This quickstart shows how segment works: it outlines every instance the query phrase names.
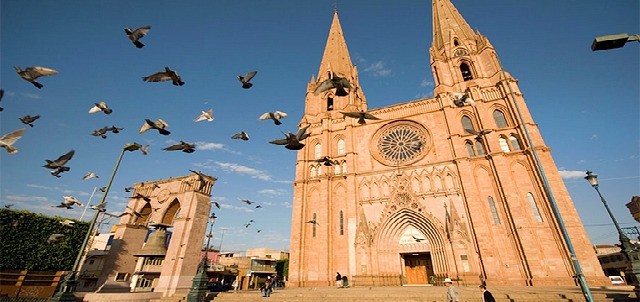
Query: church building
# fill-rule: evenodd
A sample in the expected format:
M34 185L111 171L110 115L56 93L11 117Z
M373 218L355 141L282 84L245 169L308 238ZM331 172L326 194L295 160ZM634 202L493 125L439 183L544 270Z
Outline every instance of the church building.
M304 148L298 151L294 185L288 286L299 287L328 286L334 284L337 271L353 285L438 285L447 277L462 285L476 285L484 282L489 285L578 285L574 255L589 286L605 285L607 281L582 223L551 155L551 148L546 145L518 87L518 81L502 68L496 51L487 37L473 30L449 0L432 0L433 35L430 50L430 67L435 83L434 96L380 108L368 108L364 87L360 87L357 68L352 63L336 9L318 72L308 84L301 127L308 127ZM345 77L351 85L346 96L332 89L316 94L316 87L331 77ZM345 116L343 112L368 113L379 119L360 120Z

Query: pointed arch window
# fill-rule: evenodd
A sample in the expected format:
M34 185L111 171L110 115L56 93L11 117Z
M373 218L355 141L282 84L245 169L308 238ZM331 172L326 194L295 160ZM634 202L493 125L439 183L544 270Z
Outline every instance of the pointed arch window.
M317 177L317 168L315 166L311 166L310 169L310 178L314 178Z
M510 143L514 151L521 150L522 150L521 146L517 137L513 134L511 134L509 138Z
M338 155L342 155L346 154L345 141L343 139L339 139L337 142L337 153Z
M495 121L497 128L504 128L508 126L506 120L504 113L501 111L496 109L496 110L493 111L494 122Z
M334 167L334 175L340 175L341 173L341 165L339 164L335 164Z
M316 237L316 227L317 223L312 223L312 227L313 237ZM313 213L313 217L312 221L318 221L316 220L317 216L316 218L316 213Z
M475 142L477 153L479 155L485 155L486 153L484 147L483 140L479 138L477 138Z
M467 150L468 154L470 157L474 157L476 154L475 155L475 150L471 141L466 141L465 144L465 146Z
M328 97L327 100L327 111L332 111L334 108L334 101L332 97Z
M322 145L319 143L317 143L314 147L314 158L316 159L320 159L322 154Z
M488 201L494 224L499 224L501 223L497 210L494 200L492 196L489 196Z
M543 222L539 209L532 194L529 191L527 194L527 198L529 202L532 209L534 215L536 219L539 223Z
M460 69L462 77L464 81L468 81L473 79L473 76L470 67L467 63L461 63L460 65Z
M507 153L511 151L508 142L507 144L507 140L504 136L500 136L499 140L499 144L503 152Z
M460 45L458 39L454 39L453 43L454 45L455 46L459 46Z
M344 235L344 217L343 212L341 209L339 216L339 225L340 235Z
M465 115L461 118L461 122L463 129L465 129L476 130L473 125L473 124L471 120L472 119Z
M341 165L342 171L341 170L343 176L344 175L347 173L347 163L345 160L344 163L343 161Z

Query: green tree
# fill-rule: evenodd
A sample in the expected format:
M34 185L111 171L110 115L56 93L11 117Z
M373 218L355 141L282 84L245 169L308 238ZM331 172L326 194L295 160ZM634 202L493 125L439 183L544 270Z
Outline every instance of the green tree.
M0 209L0 270L25 270L48 271L71 270L78 254L83 241L88 231L89 223L68 219L76 222L70 227L64 226L60 222L69 218L53 217L22 210ZM54 234L62 235L56 242L48 242L49 237Z
M289 259L282 259L276 261L276 271L278 275L279 276L283 276L288 279L288 273L289 263Z

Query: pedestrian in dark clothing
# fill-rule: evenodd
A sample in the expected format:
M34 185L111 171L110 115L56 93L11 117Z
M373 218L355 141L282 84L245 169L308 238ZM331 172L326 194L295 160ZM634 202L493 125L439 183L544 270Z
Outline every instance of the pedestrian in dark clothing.
M337 274L335 278L336 284L336 285L338 288L342 287L342 277L340 273L338 271Z
M270 295L272 291L272 281L271 276L268 276L264 284L261 288L262 297L270 297Z
M482 301L485 302L496 302L496 301L492 294L487 290L485 285L481 285L479 286L482 292Z

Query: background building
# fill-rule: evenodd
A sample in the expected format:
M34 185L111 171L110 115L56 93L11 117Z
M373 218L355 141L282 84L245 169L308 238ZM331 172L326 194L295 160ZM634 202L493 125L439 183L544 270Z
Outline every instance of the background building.
M433 0L433 31L430 66L435 80L434 97L369 110L363 88L359 84L357 67L352 64L336 9L318 72L308 84L301 127L308 126L305 147L298 152L294 193L289 272L289 286L330 286L337 271L349 277L352 284L363 285L436 284L447 276L463 284L518 285L576 285L575 272L569 250L554 212L553 196L563 219L583 272L591 286L607 284L591 244L551 155L528 109L516 79L502 68L495 50L487 38L470 27L449 0ZM343 96L334 89L314 94L317 87L326 80L336 76L345 77L352 87ZM361 121L345 116L343 112L368 112L379 119ZM547 179L551 192L545 189Z

